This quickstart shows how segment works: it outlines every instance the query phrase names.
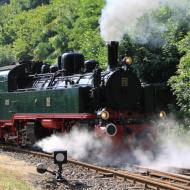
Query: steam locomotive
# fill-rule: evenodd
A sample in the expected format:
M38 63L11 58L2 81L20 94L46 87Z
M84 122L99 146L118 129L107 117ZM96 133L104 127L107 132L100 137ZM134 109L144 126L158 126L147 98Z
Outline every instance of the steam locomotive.
M132 135L138 138L146 138L147 134L153 129L150 119L158 114L161 110L165 110L168 103L168 89L163 85L143 84L132 70L131 65L132 61L130 57L126 57L122 63L118 64L118 42L113 41L108 44L108 67L106 71L102 71L95 60L91 60L85 61L83 55L79 53L65 53L58 58L57 66L50 67L42 62L31 62L27 61L17 65L12 65L0 68L0 139L4 142L12 142L21 145L31 145L37 140L50 135L56 132L65 133L69 132L72 128L77 127L80 129L87 129L94 132L100 136L109 136L115 142L121 142L127 137ZM165 116L165 112L161 112L161 116Z

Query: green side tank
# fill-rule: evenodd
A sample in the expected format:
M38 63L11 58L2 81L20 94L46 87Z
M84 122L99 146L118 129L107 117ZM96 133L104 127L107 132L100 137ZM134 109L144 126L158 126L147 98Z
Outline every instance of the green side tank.
M40 91L42 90L36 91L26 91L6 92L0 93L0 120L6 120L11 119L12 115L15 113L53 113L83 113L87 111L90 113L92 112L92 108L91 101L86 98L88 98L89 88L87 87L78 87L74 88L49 90Z

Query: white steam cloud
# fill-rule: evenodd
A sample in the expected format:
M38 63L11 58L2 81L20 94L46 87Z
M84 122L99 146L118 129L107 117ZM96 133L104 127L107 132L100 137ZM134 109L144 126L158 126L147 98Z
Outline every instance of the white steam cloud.
M167 27L163 24L159 23L155 20L151 18L145 23L141 26L136 26L138 19L145 14L150 12L164 5L166 5L172 9L174 13L172 19L176 21L182 20L185 15L189 13L190 5L190 0L183 0L179 1L175 0L121 0L106 0L106 5L102 11L102 14L100 20L100 30L102 38L106 41L120 41L126 32L133 37L137 37L140 42L144 43L151 42L155 45L162 43L162 39L160 39L161 34L167 30ZM131 30L134 26L138 29L135 31ZM153 33L157 30L157 34ZM184 15L180 14L184 12Z
M134 1L126 0L107 0L107 2L106 6L102 11L102 15L100 21L100 26L101 34L102 38L106 41L120 41L125 33L127 28L128 27L129 27L136 22L136 20L148 11L153 9L159 6L159 2L155 0L132 0Z
M140 149L138 149L134 150L134 154L140 164L153 168L167 170L169 166L174 167L190 168L190 133L185 130L183 125L180 125L174 118L170 118L170 119L158 122L155 127L159 130L159 135L157 138L156 146L154 147L153 151L144 151Z
M155 143L151 150L150 149L146 150L141 146L144 140L142 141L137 141L137 139L130 139L126 137L127 146L125 146L121 150L121 146L117 147L112 146L111 140L107 138L103 139L97 138L93 133L86 130L73 129L70 133L66 134L55 134L40 141L36 145L44 150L43 151L51 153L55 151L62 150L67 150L69 157L79 160L86 161L90 163L107 166L126 167L130 166L130 164L138 164L149 167L160 169L167 169L166 166L171 166L189 168L190 166L190 134L184 132L182 127L173 118L159 122L155 125L155 129L159 132L158 138L154 139Z
M85 161L101 165L106 165L121 167L127 167L131 164L139 164L141 165L159 169L165 169L165 166L186 167L190 167L190 141L189 134L181 134L180 130L179 125L174 119L169 119L168 121L160 122L156 124L155 128L160 134L157 139L154 139L155 143L150 149L146 150L140 145L146 140L129 139L127 136L126 139L125 144L122 149L121 146L117 147L111 146L113 145L110 139L106 138L104 139L100 139L95 136L93 132L90 132L86 130L73 129L70 133L66 134L55 134L40 141L36 143L37 146L43 149L43 151L51 153L55 151L62 150L67 150L69 157L79 160Z
M145 151L141 149L138 149L134 150L134 154L137 159L141 165L158 169L162 169L165 170L169 168L171 165L171 167L190 168L190 158L189 160L190 154L190 143L184 140L183 137L179 137L178 135L165 135L160 139L162 140L155 151L158 153L154 153L150 151Z
M134 159L131 154L125 151L127 150L122 151L117 147L112 146L112 142L111 139L106 137L102 138L97 137L94 133L95 132L90 132L86 129L82 129L74 128L69 133L65 134L54 134L51 136L44 139L43 139L34 145L40 148L45 152L52 153L55 151L67 150L68 154L69 157L82 161L87 161L88 163L92 163L100 165L109 166L107 165L116 166L120 166L123 162L127 163L128 162L133 163Z
M98 138L92 133L84 129L82 131L76 128L72 130L70 131L72 132L65 134L53 134L53 135L42 140L36 143L36 146L40 147L43 151L50 153L52 153L55 151L67 150L68 152L69 157L71 157L75 159L82 160L90 159L90 158L94 159L98 156L100 157L104 154L106 149L110 149L109 148L111 144L110 140L106 138L103 140Z

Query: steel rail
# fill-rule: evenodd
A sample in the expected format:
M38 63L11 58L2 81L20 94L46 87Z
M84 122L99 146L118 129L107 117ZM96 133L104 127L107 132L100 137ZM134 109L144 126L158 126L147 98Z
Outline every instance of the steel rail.
M142 172L143 174L143 172L148 175L153 176L162 177L170 180L174 180L184 183L189 183L190 186L190 177L188 176L183 175L169 172L161 171L159 171L155 169L144 167L136 165L133 165L132 167L133 169L137 169L137 173L139 169L142 170L138 172Z
M167 167L167 168L175 173L176 172L180 174L190 176L190 168L186 168L178 167L171 166Z
M190 190L190 181L188 180L184 180L180 178L182 176L179 176L179 179L178 177L174 177L172 176L173 174L170 175L170 173L161 172L161 171L154 170L154 172L148 172L150 171L146 172L140 173L135 174L141 176L147 176L145 177L151 180L154 180L160 182L161 180L163 184L171 185L177 187L178 187L185 190ZM121 172L128 173L127 171L121 170Z

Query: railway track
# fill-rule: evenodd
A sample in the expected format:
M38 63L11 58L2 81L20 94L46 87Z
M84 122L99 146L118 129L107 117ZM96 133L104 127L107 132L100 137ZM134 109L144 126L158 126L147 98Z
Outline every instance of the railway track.
M190 177L188 176L183 175L179 174L172 173L160 171L148 168L147 168L140 166L132 166L132 170L133 168L135 172L136 171L137 174L148 177L151 179L159 180L163 181L161 182L167 184L172 184L173 186L178 187L184 189L190 189ZM125 170L122 171L125 172Z
M165 171L168 171L174 174L174 175L176 174L180 174L184 176L184 175L186 176L190 176L190 169L188 168L183 168L171 166L162 166L162 167ZM136 165L134 165L130 167L132 167L132 168L137 170L137 171L139 170L152 171L156 170L153 168L149 168ZM168 172L164 172L166 173Z
M171 172L176 173L184 175L190 176L190 169L185 168L173 167L170 167L166 168L170 171L173 171Z
M190 190L190 177L171 173L158 171L153 169L145 168L137 166L133 166L140 170L141 168L141 171L131 172L124 170L108 168L101 167L70 159L69 158L68 162L74 165L80 166L89 170L93 170L97 172L99 172L106 177L113 177L120 178L127 181L131 182L135 184L142 184L144 187L144 189L148 188L155 189L160 189L179 190ZM53 159L53 155L45 153L38 152L25 149L12 146L2 145L1 144L0 148L5 150L19 152L23 153L32 154L39 157Z

